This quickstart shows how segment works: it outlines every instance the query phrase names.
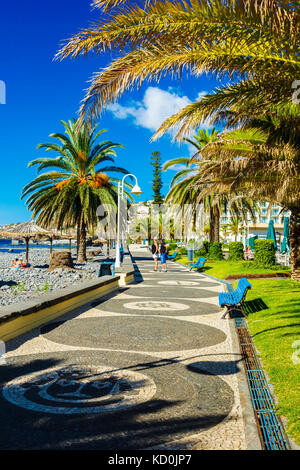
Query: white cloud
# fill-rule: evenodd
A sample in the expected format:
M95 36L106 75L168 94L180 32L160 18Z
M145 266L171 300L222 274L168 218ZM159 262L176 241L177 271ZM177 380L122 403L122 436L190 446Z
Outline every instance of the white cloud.
M137 101L133 102L126 106L121 105L118 103L113 103L106 108L118 119L123 119L132 118L135 125L148 129L152 132L154 132L159 128L163 121L183 108L192 103L192 100L185 96L180 96L176 89L170 87L168 91L155 87L148 87L145 92L142 102ZM201 91L196 98L198 100L206 93ZM205 123L203 127L209 127Z

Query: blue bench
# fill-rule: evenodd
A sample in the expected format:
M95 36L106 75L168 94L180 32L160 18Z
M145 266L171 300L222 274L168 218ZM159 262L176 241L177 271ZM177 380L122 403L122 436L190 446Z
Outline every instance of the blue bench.
M175 260L176 256L177 258L178 252L174 252L171 256L168 256L168 260Z
M238 283L237 288L231 292L223 292L219 294L219 304L221 308L225 308L225 311L221 318L225 318L231 308L235 306L241 306L243 303L249 288L250 290L252 286L246 278L241 278Z
M202 268L207 260L208 259L204 258L199 257L196 263L189 265L190 270L192 268L193 268L197 269Z

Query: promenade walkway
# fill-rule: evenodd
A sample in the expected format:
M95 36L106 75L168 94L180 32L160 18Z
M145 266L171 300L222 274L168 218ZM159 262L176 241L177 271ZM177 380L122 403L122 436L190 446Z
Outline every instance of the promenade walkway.
M131 449L246 449L246 442L238 382L243 366L239 352L233 340L231 322L219 319L218 294L221 289L220 284L198 273L191 272L177 263L169 263L167 273L153 272L153 261L146 249L134 252L137 274L135 283L116 294L83 307L7 343L6 363L0 366L1 377L0 412L1 431L0 436L0 449L107 449L112 450Z

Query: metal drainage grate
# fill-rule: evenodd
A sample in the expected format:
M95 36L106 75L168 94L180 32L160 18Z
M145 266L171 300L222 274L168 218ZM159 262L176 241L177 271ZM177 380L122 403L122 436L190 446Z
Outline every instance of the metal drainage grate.
M234 318L239 340L245 367L251 396L258 427L263 445L266 450L290 450L289 444L279 417L276 414L276 409L274 401L271 395L267 381L259 360L256 354L255 348L246 323L245 318Z

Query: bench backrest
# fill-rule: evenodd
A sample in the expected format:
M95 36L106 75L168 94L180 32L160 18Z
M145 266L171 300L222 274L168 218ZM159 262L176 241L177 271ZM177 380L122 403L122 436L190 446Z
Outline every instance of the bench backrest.
M241 278L239 281L236 289L235 292L237 295L240 303L242 301L248 289L251 289L252 286L246 278Z
M205 258L199 257L196 263L197 264L204 264L207 259Z

